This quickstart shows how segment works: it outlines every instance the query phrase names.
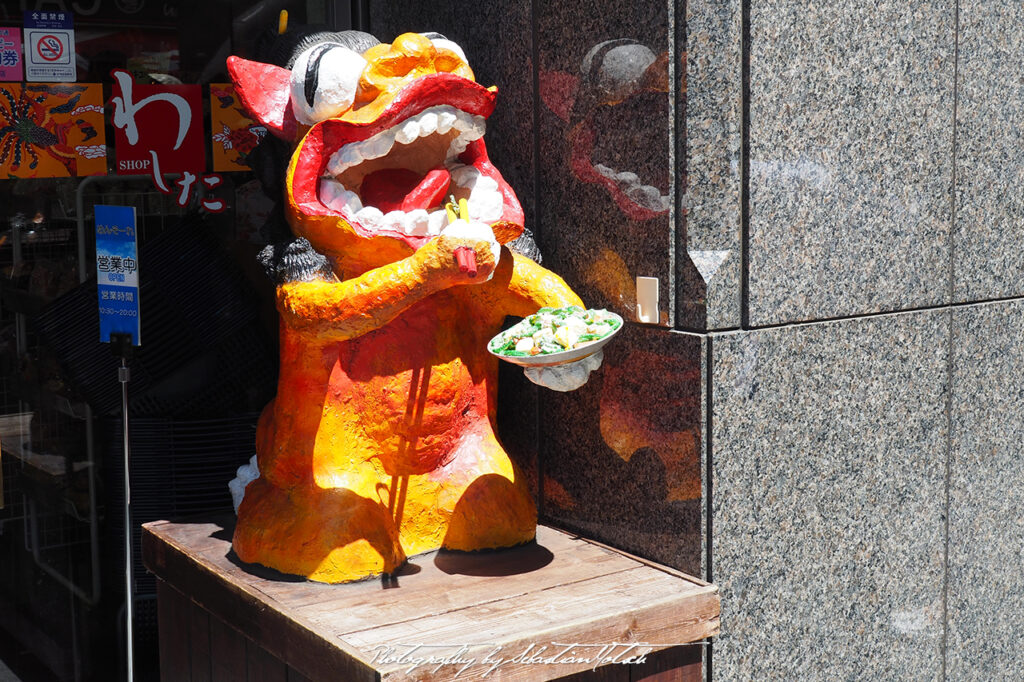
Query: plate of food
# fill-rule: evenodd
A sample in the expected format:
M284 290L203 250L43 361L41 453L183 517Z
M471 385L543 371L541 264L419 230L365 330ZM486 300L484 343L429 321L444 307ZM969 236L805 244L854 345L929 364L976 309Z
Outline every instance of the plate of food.
M543 308L492 338L487 345L489 352L502 360L526 367L541 367L562 365L579 361L596 353L622 329L623 321L619 315L606 310L585 310L577 305L561 308Z

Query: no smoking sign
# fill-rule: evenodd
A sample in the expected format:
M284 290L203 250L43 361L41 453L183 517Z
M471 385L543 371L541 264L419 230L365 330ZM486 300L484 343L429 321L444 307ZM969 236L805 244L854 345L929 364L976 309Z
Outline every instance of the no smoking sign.
M45 35L40 38L36 44L36 50L41 59L47 62L59 63L64 55L64 43L59 37L52 35Z
M26 80L50 82L72 82L76 80L76 66L74 56L74 31L50 28L44 29L25 29L25 60Z

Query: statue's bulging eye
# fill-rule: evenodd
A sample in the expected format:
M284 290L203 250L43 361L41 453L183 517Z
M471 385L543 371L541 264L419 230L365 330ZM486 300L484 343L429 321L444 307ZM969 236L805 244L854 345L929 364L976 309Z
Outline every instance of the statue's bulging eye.
M464 63L468 64L468 61L464 52L460 46L454 42L445 38L431 38L431 42L438 51L445 50L455 53L462 61Z
M352 106L359 84L359 78L367 63L364 57L350 49L334 43L321 43L310 48L301 54L295 62L291 74L291 105L296 119L303 124L310 125L339 115Z
M439 72L455 72L461 67L465 67L465 62L454 53L438 50L434 63L435 69Z

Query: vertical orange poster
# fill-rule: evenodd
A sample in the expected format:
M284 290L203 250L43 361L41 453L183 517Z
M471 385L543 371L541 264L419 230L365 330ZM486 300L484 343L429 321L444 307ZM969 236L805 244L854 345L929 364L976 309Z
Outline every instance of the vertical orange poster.
M60 83L0 83L0 177L39 178L98 175L106 174L106 145L103 112L102 84Z
M210 88L210 103L212 138L213 171L217 172L226 171L249 170L248 155L267 133L267 129L249 118L239 102L232 83L211 83Z

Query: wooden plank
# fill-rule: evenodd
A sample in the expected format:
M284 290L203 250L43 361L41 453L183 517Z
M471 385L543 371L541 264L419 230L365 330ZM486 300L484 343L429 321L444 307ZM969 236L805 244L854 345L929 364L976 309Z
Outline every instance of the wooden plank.
M243 624L247 635L265 647L275 656L312 679L342 679L353 682L375 682L377 675L360 651L340 640L325 637L297 612L281 609L260 592L243 581L228 579L205 555L193 555L186 546L180 546L170 530L177 531L183 526L195 526L182 533L186 538L193 537L198 544L215 548L223 561L228 543L224 540L208 541L220 528L212 524L177 524L144 524L142 544L145 566L163 580L188 587L192 599L225 622Z
M636 567L634 562L615 551L577 540L567 533L544 527L538 529L539 548L533 553L551 553L551 563L538 570L499 576L448 574L438 566L445 561L491 561L517 552L459 557L438 557L426 555L413 560L419 571L412 576L398 576L401 599L388 599L380 580L346 585L328 585L306 582L277 581L260 579L226 558L229 547L225 541L211 540L211 535L223 531L221 526L197 524L187 528L172 528L165 539L188 550L200 561L206 562L230 580L246 584L287 608L297 609L315 625L330 626L331 632L336 636L393 622L423 618L493 600L497 591L509 599L568 582L606 575ZM154 534L162 530L153 526Z
M665 572L692 583L703 586L709 586L709 583L686 573L678 569L630 553L593 539L585 538L579 536L575 536L577 540L612 551L622 556L655 569Z
M160 675L162 682L176 682L190 679L189 650L189 618L190 602L188 598L173 587L161 580L157 580L158 608L159 658Z
M506 600L427 618L345 635L347 641L366 651L383 652L400 644L458 644L477 645L468 656L482 657L485 643L502 646L502 656L510 659L531 647L546 647L548 656L565 643L597 644L634 643L673 644L696 640L718 632L719 595L714 587L692 587L685 603L680 597L678 580L666 574L639 567L627 572L549 589L514 600ZM538 665L510 665L501 668L503 680L536 680ZM377 663L384 680L432 679L428 677L408 677L408 664ZM592 668L593 662L559 664L548 668L556 677ZM471 666L459 677L464 680L486 679L486 666Z
M415 569L392 580L377 580L347 585L325 585L295 580L239 563L230 551L230 522L220 520L210 523L177 524L162 522L145 525L143 554L147 567L163 579L187 588L192 599L214 615L210 628L214 680L229 679L218 676L214 623L219 618L244 628L246 636L283 664L285 678L347 681L449 679L455 668L442 666L436 674L421 666L409 673L409 664L383 660L382 652L400 643L498 645L503 648L494 655L508 657L552 643L655 643L661 648L714 635L718 629L719 599L716 586L549 528L540 527L535 552L471 555L424 555L413 560ZM593 668L594 663L577 662L551 666L509 664L487 676L488 665L469 666L458 680L537 680L576 674ZM599 675L647 675L681 675L662 658L661 667L613 666ZM482 658L494 646L469 653ZM646 682L667 682L676 678L654 678Z
M308 678L297 671L294 668L288 667L287 682L314 682Z
M220 526L196 525L190 528L151 527L146 529L234 583L247 586L279 604L280 608L293 609L316 626L330 626L330 632L336 636L393 622L421 618L493 600L497 593L510 598L571 581L606 575L635 567L635 563L613 552L574 540L565 533L544 528L539 531L540 546L511 554L540 556L537 561L551 561L541 568L519 574L497 576L450 574L441 569L453 570L452 563L462 562L470 564L465 570L473 571L472 562L486 561L494 564L497 554L438 557L430 555L419 558L419 571L409 577L398 576L396 583L401 587L392 595L400 598L388 598L388 590L380 580L344 585L266 580L253 575L229 559L229 543L210 537L222 531ZM165 558L146 556L147 563L158 575ZM144 552L152 545L144 541ZM515 564L505 570L516 570Z
M299 607L308 618L328 628L336 636L393 623L430 617L501 599L516 599L537 591L585 579L615 574L634 567L615 555L581 543L569 550L562 552L552 564L536 572L500 577L449 575L437 569L433 562L425 562L422 572L403 582L401 590L392 598L378 587L372 591L364 590L357 593L336 589L323 601L308 600Z
M217 617L210 616L209 623L211 651L211 665L212 677L215 682L246 682L246 642L244 637L236 630Z
M569 573L582 572L582 578L602 575L633 567L632 563L614 552L605 551L574 540L568 534L542 527L539 532L539 545L535 548L511 550L506 553L456 556L431 554L415 557L406 573L415 571L415 576L400 575L388 583L376 579L348 585L325 585L316 583L261 579L227 558L229 546L209 537L217 528L198 527L189 529L174 528L166 537L171 542L185 547L201 561L207 561L231 580L250 585L272 599L291 608L315 607L310 614L318 610L336 613L344 605L343 616L353 621L343 629L359 630L393 619L416 617L470 605L473 599L490 600L496 582L509 594L520 594L564 580L558 571ZM498 555L505 570L503 575L470 575L446 572L453 570L474 571L474 563L488 562L493 568ZM382 598L382 590L401 587L401 600ZM547 561L552 562L541 570L534 570Z
M246 639L247 682L287 682L287 667L283 662L255 643Z
M208 612L194 602L190 602L189 624L190 661L191 682L212 682L211 646L210 637L210 618Z
M703 682L702 659L703 643L694 643L693 645L677 647L656 652L648 656L645 663L635 666L631 666L631 682Z
M474 644L517 641L517 634L533 632L562 632L576 626L583 627L610 614L616 622L622 622L625 633L659 632L666 624L658 620L638 624L637 613L650 611L656 616L660 611L675 610L671 622L700 635L687 640L704 638L712 627L708 619L715 611L708 610L694 614L679 614L678 609L683 597L707 597L708 606L718 599L713 587L692 587L681 590L678 579L639 567L622 572L554 587L512 599L502 599L426 618L404 621L346 634L347 641L365 650L393 642L441 641Z
M559 682L630 682L629 671L625 666L617 666L613 665L604 667L594 670L587 670L563 677L557 678Z
M574 540L567 534L542 527L538 531L538 541L536 545L490 553L470 554L433 552L411 558L405 576L400 572L395 581L384 586L379 579L350 585L322 586L320 590L310 591L306 602L289 599L287 595L295 586L280 587L282 593L268 593L284 602L297 606L321 602L335 597L346 600L346 604L362 603L380 606L382 589L402 588L402 604L406 605L411 594L432 594L436 600L438 590L454 592L480 585L491 586L499 581L508 592L529 591L539 576L545 576L552 571L573 567L595 576L633 567L618 554L599 550Z

